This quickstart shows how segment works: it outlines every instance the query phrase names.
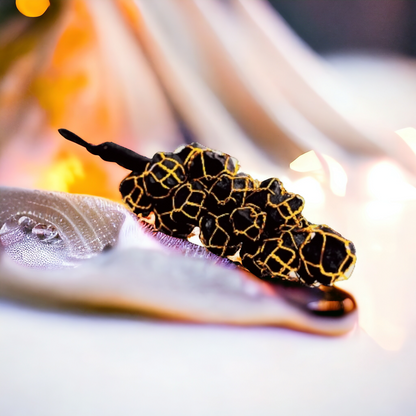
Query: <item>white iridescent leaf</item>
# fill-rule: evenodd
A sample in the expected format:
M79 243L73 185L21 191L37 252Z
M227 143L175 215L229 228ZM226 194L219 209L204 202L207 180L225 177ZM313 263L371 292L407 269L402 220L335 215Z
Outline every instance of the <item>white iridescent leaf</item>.
M355 304L351 297L345 296L335 288L329 288L332 296L329 303L326 291L313 288L274 286L265 283L227 261L207 252L204 248L185 241L152 234L122 205L98 197L0 187L0 238L2 250L0 260L0 295L25 301L48 303L65 307L78 307L150 314L164 318L209 323L248 325L275 325L324 334L333 335L345 333L354 326L356 319ZM316 314L326 310L322 305L334 306L337 301L343 312L337 317L323 317Z

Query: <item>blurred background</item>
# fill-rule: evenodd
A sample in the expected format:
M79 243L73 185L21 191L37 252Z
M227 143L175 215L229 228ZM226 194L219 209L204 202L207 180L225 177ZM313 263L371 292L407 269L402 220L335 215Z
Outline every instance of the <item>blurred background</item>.
M57 128L67 128L93 144L111 140L148 156L158 151L171 151L182 144L195 141L238 157L244 171L259 179L277 175L289 191L300 193L306 200L305 217L312 222L326 223L356 243L358 258L356 270L350 281L341 284L356 297L360 310L359 325L351 336L334 341L282 330L227 331L213 328L204 333L194 328L146 327L158 340L158 347L148 344L146 354L164 354L166 379L161 389L178 413L161 410L155 414L193 414L266 414L275 414L277 406L301 415L320 406L320 391L313 381L319 371L321 384L331 390L330 405L348 400L340 414L347 414L360 405L370 414L414 414L416 325L414 248L416 183L416 2L412 0L185 0L0 0L0 185L100 195L120 202L118 184L128 172L93 156L59 136ZM12 352L34 321L38 331L29 336L35 352L19 351L40 375L42 366L33 363L47 361L43 341L56 342L50 333L60 325L46 313L23 312L10 307L3 316L4 335L0 348L12 357L6 369L20 373ZM126 353L125 339L136 345L143 341L130 323L111 322L107 331L84 319L79 330L92 343L91 356L97 353L102 342L111 342L100 358L110 366L98 371L125 383L138 383L139 363L129 354L121 369L115 341ZM68 331L60 329L61 342L55 364L75 384L79 373L71 373L64 362L78 333L77 323L64 316ZM10 396L2 405L10 416L13 400L32 384L27 380L10 387L8 377L1 375L0 384ZM43 407L44 389L55 388L51 369L29 401ZM237 352L235 367L225 363L223 352L206 346L208 339ZM112 409L142 409L117 389ZM93 395L82 396L77 412L81 415L98 393L111 392L110 386L99 384ZM73 363L82 362L92 381L97 381L83 348L77 345ZM155 405L156 378L146 387L150 393L144 401L147 411ZM308 401L297 402L292 387L296 382L309 391ZM204 352L203 357L190 356L177 335ZM192 400L185 409L178 403L193 394L206 404L206 413ZM65 414L57 402L50 402L42 414ZM203 377L212 402L191 381ZM298 357L311 350L315 356L299 364ZM229 387L235 382L246 394L239 396ZM161 351L160 344L174 344L173 352ZM58 396L67 401L65 389L58 389ZM362 398L362 391L370 385L376 386ZM197 330L203 345L192 338ZM224 376L219 382L212 369ZM319 410L328 415L335 407ZM200 357L211 365L198 365ZM167 357L180 360L176 367ZM189 378L179 376L185 367ZM334 368L341 380L334 381ZM123 334L117 342L112 335ZM275 358L283 350L284 358Z
M259 176L288 176L292 179L308 176L306 189L332 186L332 191L339 196L345 196L348 181L355 188L353 173L357 160L385 158L399 165L411 176L415 174L413 132L408 130L400 136L395 131L414 126L415 102L414 54L413 1L390 0L335 2L321 0L296 2L280 1L208 1L192 2L170 1L56 1L18 2L3 0L0 7L1 31L0 103L1 135L0 183L4 184L93 194L118 199L117 185L126 173L120 168L95 160L72 144L65 143L55 130L64 126L91 142L114 141L149 156L160 150L172 150L184 142L196 141L236 156L244 169ZM289 165L302 154L302 158L288 171ZM297 175L294 171L307 171L309 175Z
M354 0L347 2L335 2L327 0L308 0L301 2L290 2L283 0L270 0L271 4L302 39L318 53L323 54L338 52L388 53L397 55L412 56L416 54L416 37L414 25L416 6L413 1L375 0L364 1Z

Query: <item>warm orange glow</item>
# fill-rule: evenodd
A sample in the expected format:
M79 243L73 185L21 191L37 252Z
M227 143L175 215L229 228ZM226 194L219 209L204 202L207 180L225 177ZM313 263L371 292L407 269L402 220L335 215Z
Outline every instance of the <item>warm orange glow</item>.
M56 77L56 78L46 76L38 79L34 82L32 89L38 99L40 104L48 113L51 126L58 128L64 123L65 117L73 106L71 105L77 97L83 93L88 85L88 80L85 74L81 73L75 73L72 75Z
M53 52L31 83L30 88L31 95L35 97L40 106L45 112L47 124L55 130L62 127L69 127L74 131L81 132L93 142L111 141L120 134L125 125L124 108L114 87L111 79L107 79L108 72L103 68L103 62L93 21L85 1L73 0L67 4L66 17L54 43L54 48Z
M107 165L103 164L101 160L92 158L87 155L80 157L74 153L67 151L60 151L53 160L40 177L35 187L46 190L85 194L100 196L108 198L113 200L120 201L121 199L118 189L110 180L111 171L106 169Z
M122 14L132 28L136 28L136 29L142 25L141 22L142 17L136 4L130 0L116 0Z
M47 190L68 192L71 185L85 176L81 161L74 155L62 152L46 171L40 182L40 187Z
M16 6L19 11L24 15L28 17L38 17L44 14L50 5L49 0L16 0Z
M121 202L121 196L118 187L123 177L127 175L127 172L122 168L116 165L107 166L101 159L90 157L90 155L85 155L85 158L81 159L84 177L69 184L68 192L81 194L94 195L107 198L116 201ZM122 175L119 179L118 177L120 170Z

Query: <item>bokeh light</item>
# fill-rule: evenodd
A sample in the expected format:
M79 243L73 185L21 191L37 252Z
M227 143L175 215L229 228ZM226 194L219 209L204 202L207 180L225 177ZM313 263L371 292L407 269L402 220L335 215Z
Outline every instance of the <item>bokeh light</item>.
M28 17L38 17L44 14L48 8L49 8L50 4L49 0L16 0L16 6L19 11L24 15Z

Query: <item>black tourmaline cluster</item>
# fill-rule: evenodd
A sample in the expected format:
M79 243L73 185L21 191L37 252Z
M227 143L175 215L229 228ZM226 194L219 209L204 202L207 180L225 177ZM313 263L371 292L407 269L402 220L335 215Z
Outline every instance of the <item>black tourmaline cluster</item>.
M146 217L153 211L155 218L155 229L174 237L187 238L196 227L200 227L200 239L207 249L220 256L233 256L239 251L242 265L259 278L266 279L277 278L301 282L307 285L328 285L348 277L356 260L355 249L352 243L327 226L311 224L302 215L304 201L300 196L286 191L279 179L271 178L260 183L249 175L239 172L238 162L229 155L215 151L195 143L179 148L174 153L157 152L151 160L110 142L95 146L87 143L67 130L60 130L61 134L68 139L82 145L105 160L113 161L133 171L121 182L120 191L126 204L140 217Z

